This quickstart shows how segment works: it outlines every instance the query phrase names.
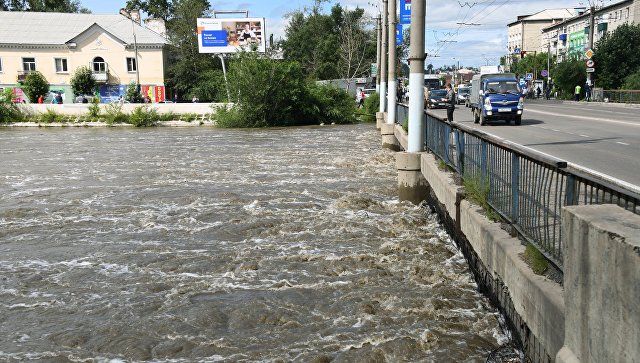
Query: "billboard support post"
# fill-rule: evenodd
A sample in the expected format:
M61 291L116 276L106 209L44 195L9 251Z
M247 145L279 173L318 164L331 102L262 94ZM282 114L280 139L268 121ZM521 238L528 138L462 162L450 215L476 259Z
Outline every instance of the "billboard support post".
M220 58L222 65L223 73L225 81L225 85L227 96L228 102L231 103L230 97L230 93L228 84L227 75L224 57L221 53L217 56Z

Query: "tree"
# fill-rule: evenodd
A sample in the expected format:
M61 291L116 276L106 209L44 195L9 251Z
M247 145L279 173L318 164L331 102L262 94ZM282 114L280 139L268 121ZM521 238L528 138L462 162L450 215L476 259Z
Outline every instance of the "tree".
M167 24L167 33L170 41L168 67L166 80L168 88L178 93L180 99L184 99L193 93L194 87L202 87L210 81L207 71L214 69L221 69L220 61L207 54L199 54L197 36L195 31L196 18L207 16L210 6L207 0L177 0L173 5L174 14Z
M92 72L89 67L85 66L79 66L74 72L72 76L70 81L74 95L85 95L94 93L97 85L92 75Z
M375 47L375 43L371 44L369 36L364 30L362 17L363 13L362 9L357 8L355 11L345 13L339 35L339 50L338 73L340 77L349 81L348 86L354 78L362 76L370 70L370 59L367 58L368 52L368 48Z
M143 100L140 90L140 85L135 82L131 81L128 85L125 92L125 99L131 103L141 103Z
M88 9L81 6L79 0L0 0L0 10L9 11L22 11L45 12L79 13L91 13Z
M607 34L596 43L593 59L595 62L595 73L596 85L605 89L617 89L621 87L626 78L640 68L640 34L640 25L625 24L619 26L612 32Z
M43 74L38 71L33 71L28 73L24 82L23 89L27 96L31 102L36 102L41 95L44 98L49 91L49 83L46 79Z
M163 19L165 22L168 21L173 12L173 2L169 0L128 0L125 7L128 11L135 10L141 10L148 14L151 17L159 19Z
M623 84L624 89L629 90L640 90L640 68L638 68L638 70L634 73L626 77L624 85Z
M584 63L582 60L567 60L557 64L552 71L555 86L561 97L572 97L576 85L584 85L586 82L586 75Z

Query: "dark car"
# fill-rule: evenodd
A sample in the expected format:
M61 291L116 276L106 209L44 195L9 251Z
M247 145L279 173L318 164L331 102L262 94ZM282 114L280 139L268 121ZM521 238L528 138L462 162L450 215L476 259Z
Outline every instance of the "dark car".
M426 101L426 107L430 109L441 108L446 108L448 103L446 100L447 92L446 90L429 90L429 96Z

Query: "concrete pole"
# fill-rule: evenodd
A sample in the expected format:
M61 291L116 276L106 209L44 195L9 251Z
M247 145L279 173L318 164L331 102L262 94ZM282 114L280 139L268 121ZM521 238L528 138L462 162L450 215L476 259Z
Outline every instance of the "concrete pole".
M426 0L413 0L411 9L410 46L410 54L409 58L410 64L409 87L409 113L408 136L408 152L420 152L424 150L425 137L424 98L424 74L425 52L425 26Z
M589 36L588 49L593 49L593 43L595 32L595 7L592 6L590 9L590 19ZM587 73L587 77L588 83L592 88L593 86L592 77L592 73Z
M380 94L380 74L382 43L381 45L382 38L381 16L380 12L375 19L376 19L377 51L376 66L377 70L376 79L376 92Z
M388 0L389 5L388 8L388 42L389 46L388 53L388 77L387 111L387 124L395 124L396 120L396 62L396 26L397 22L396 13L396 4L397 0Z
M385 112L386 110L387 70L387 56L388 46L387 37L388 27L387 20L388 4L387 0L383 0L382 23L382 32L381 36L382 40L381 59L380 70L380 92L379 96L380 100L380 112Z

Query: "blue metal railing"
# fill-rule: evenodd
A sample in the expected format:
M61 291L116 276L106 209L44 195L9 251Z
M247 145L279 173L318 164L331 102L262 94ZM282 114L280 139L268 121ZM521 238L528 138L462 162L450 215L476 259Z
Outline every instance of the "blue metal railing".
M488 203L506 222L511 224L513 233L518 234L533 244L561 271L563 266L561 220L561 210L563 206L611 203L618 205L636 214L640 214L640 192L632 187L602 177L576 166L570 166L564 161L539 153L465 125L456 123L451 124L442 118L426 113L426 149L439 157L449 166L461 175L463 180L479 183ZM399 104L398 109L407 107Z

